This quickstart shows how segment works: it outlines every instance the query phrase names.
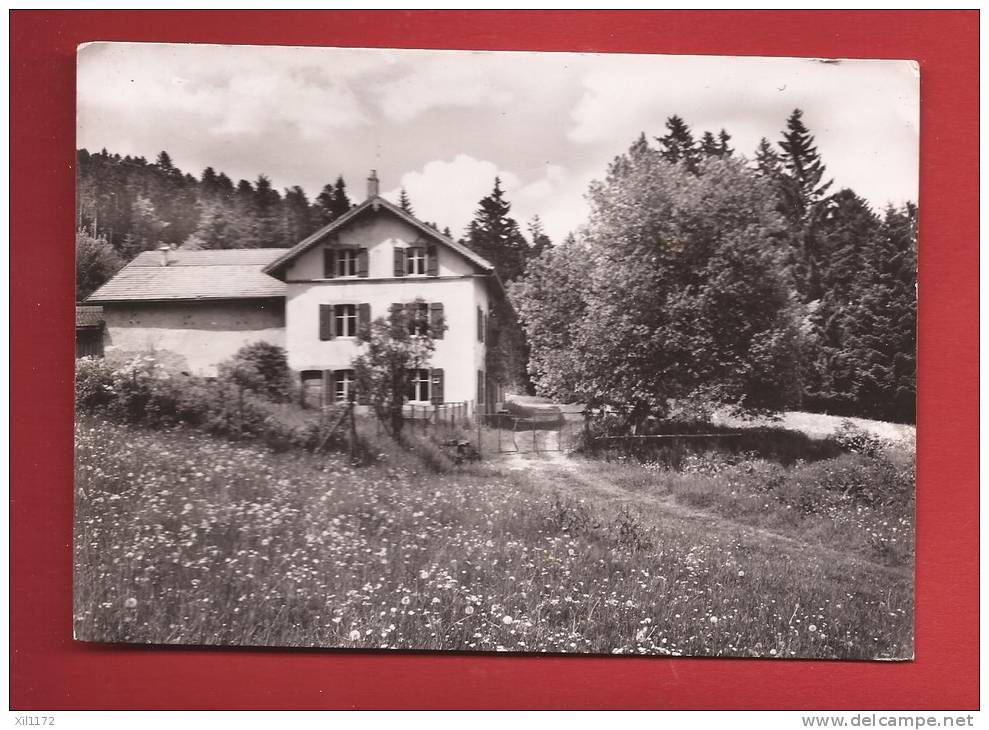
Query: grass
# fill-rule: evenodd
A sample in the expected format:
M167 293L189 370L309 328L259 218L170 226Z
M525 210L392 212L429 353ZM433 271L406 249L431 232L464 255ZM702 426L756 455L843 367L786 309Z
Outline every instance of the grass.
M233 443L180 427L154 431L83 415L76 425L77 458L74 617L77 638L96 641L498 651L833 658L905 658L913 655L911 547L892 557L869 552L860 535L884 509L908 515L910 500L871 506L869 519L850 528L839 527L863 502L822 501L828 508L794 515L789 489L824 476L826 461L786 468L773 493L788 495L781 501L758 491L772 465L757 465L750 474L742 463L681 474L640 465L569 463L565 468L514 472L483 465L437 473L400 450L382 448L369 467L355 468L341 455L270 451L259 444Z

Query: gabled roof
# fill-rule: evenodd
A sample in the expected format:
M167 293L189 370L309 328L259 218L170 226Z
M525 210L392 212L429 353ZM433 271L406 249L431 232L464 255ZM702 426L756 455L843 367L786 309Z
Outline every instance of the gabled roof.
M264 268L265 273L275 275L298 256L318 244L321 240L347 225L370 209L375 211L384 209L415 228L425 235L453 250L486 272L494 274L494 265L468 248L441 233L380 196L372 196L334 221L320 229L287 251Z
M86 299L87 303L102 303L136 301L206 300L281 297L285 295L285 283L263 273L263 268L284 253L284 248L188 251L180 250L169 251L169 264L162 266L160 251L147 251L140 254L114 277Z

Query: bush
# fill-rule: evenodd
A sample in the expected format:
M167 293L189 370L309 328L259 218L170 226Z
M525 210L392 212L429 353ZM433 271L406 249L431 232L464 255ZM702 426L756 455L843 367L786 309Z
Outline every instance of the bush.
M313 421L294 424L284 417L284 404L276 403L230 379L211 380L190 376L170 375L151 355L139 355L115 369L104 361L93 358L83 358L77 361L76 400L78 410L86 412L100 412L114 419L156 427L169 427L180 424L198 428L208 433L236 440L249 439L261 441L274 450L284 450L294 447L313 449L320 443L320 425ZM271 393L270 389L261 388L261 393Z
M873 435L858 426L849 419L845 419L832 438L838 444L846 451L862 454L871 457L877 457L887 450L890 445L888 441Z
M93 412L105 406L113 400L115 396L113 388L113 369L101 358L87 356L76 360L75 395L75 402L77 410L85 412Z
M276 402L288 400L291 392L291 380L286 351L281 347L260 341L242 347L234 356L219 366L220 380L229 382L239 387Z

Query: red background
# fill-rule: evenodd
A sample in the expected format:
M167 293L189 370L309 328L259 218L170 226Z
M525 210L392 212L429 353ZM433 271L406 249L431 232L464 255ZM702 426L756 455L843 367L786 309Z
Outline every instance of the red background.
M969 709L978 708L978 11L542 12L479 11L51 12L13 11L10 17L11 279L10 703L16 709L127 708L502 708ZM919 455L916 661L907 664L598 657L526 657L113 647L75 643L71 637L71 540L75 46L93 40L764 55L917 59L922 69L921 143Z

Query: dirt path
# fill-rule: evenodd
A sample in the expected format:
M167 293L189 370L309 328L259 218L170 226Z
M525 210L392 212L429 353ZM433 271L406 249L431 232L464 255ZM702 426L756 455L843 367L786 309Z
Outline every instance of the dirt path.
M645 518L657 524L675 519L691 525L700 534L710 531L741 535L754 542L768 548L811 549L842 564L847 564L904 578L909 577L912 571L910 567L890 567L844 551L837 551L819 543L809 542L769 529L745 524L717 514L678 503L673 494L654 494L642 491L630 491L608 480L603 474L590 473L589 464L557 452L502 454L499 463L510 472L525 472L534 488L565 491L575 496L602 500L613 506L628 504L636 506Z

